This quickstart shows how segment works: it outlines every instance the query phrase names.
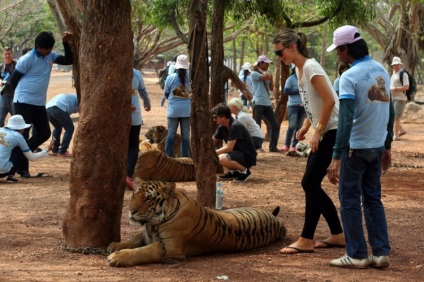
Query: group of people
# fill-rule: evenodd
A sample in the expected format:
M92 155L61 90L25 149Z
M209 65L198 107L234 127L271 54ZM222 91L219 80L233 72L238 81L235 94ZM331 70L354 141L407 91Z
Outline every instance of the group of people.
M297 82L288 81L284 90L289 96L289 117L292 113L292 127L288 130L284 150L290 150L297 142L305 139L307 133L312 130L309 142L311 149L301 183L305 196L305 214L302 232L296 241L279 251L283 254L311 253L320 248L345 248L346 252L344 256L330 261L330 265L351 268L364 268L369 267L384 268L389 266L390 245L384 207L381 200L381 175L387 171L391 164L391 142L393 138L393 123L394 115L392 99L397 93L401 93L407 89L407 83L399 84L399 60L395 58L393 64L394 73L391 79L386 69L379 63L370 58L367 44L355 26L346 25L335 30L332 45L326 50L330 52L335 51L342 64L337 93L323 67L314 59L310 58L306 47L307 41L305 34L291 29L283 29L275 37L273 41L275 55L286 65L292 65L293 77ZM227 105L219 104L211 110L213 120L219 125L213 136L214 142L221 139L227 142L224 146L216 150L220 164L228 168L228 172L219 178L245 181L251 175L250 168L256 164L257 147L259 139L253 137L257 128L253 128L243 113L247 110L242 101L232 99ZM272 90L272 78L266 71L271 61L265 56L260 56L257 61L257 69L250 73L253 89L253 118L259 126L263 115L271 125L270 152L280 150L276 147L279 130L269 100L269 90ZM341 219L333 202L322 187L321 183L326 175L332 184L338 185ZM315 241L314 237L317 225L322 214L330 229L330 235L322 241ZM362 215L365 219L372 254L368 256L367 246L362 225ZM399 126L395 127L395 138L405 131ZM247 83L246 75L242 72L243 81Z

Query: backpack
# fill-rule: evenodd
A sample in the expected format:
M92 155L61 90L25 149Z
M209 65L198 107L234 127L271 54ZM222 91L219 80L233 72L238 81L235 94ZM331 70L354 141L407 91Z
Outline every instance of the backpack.
M403 75L405 72L408 76L409 84L409 89L405 91L408 101L411 101L413 96L416 91L416 82L413 76L407 71L402 69L399 74L399 77L402 84L403 86Z
M168 75L169 66L166 66L166 67L160 70L159 75L159 84L162 90L163 89L164 89L165 82Z

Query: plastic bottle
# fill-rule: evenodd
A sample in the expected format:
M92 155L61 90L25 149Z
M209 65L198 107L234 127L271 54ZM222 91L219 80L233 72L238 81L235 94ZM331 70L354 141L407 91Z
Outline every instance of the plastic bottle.
M215 207L218 211L219 210L223 208L223 190L222 183L220 182L217 183L216 194L216 202Z

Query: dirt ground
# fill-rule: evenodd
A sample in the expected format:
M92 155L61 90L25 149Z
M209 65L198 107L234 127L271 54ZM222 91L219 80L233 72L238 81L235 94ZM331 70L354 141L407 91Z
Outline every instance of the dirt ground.
M181 263L148 265L126 268L113 268L108 265L105 256L70 253L60 249L63 242L61 226L69 199L68 185L70 159L59 157L49 157L30 164L30 173L48 172L52 177L46 178L19 179L19 183L11 184L0 178L0 281L219 281L227 278L232 281L423 281L424 269L424 242L423 207L424 129L422 124L409 124L404 125L408 133L392 145L393 166L383 178L383 200L386 208L391 246L391 266L385 270L368 269L363 270L340 269L329 266L329 261L344 254L344 249L319 249L313 254L282 255L277 251L299 237L303 223L304 197L300 182L307 159L290 157L276 153L263 153L259 155L257 166L252 168L252 177L245 183L224 182L224 208L250 206L273 210L275 206L281 206L280 216L288 229L287 239L262 248L237 254L220 254L189 258ZM165 108L160 108L161 92L153 73L145 73L145 79L152 102L152 111L143 113L142 137L152 125L166 125ZM70 73L56 72L52 75L48 94L49 98L61 92L73 92ZM136 227L129 225L127 218L128 204L131 192L126 190L122 222L122 240L128 239L140 230ZM329 231L322 219L316 231L316 240L327 238ZM337 189L325 179L323 185L338 207ZM196 192L195 183L179 183L176 188L182 189L195 198ZM284 139L287 122L281 126L280 147ZM73 115L76 126L78 121L78 115Z

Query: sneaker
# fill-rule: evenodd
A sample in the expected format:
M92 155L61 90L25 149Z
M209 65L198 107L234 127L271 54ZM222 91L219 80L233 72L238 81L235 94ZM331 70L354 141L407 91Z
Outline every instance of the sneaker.
M368 258L362 259L356 259L352 258L347 255L344 256L337 259L331 260L330 265L335 266L346 268L356 268L360 269L367 268L370 264Z
M219 176L218 178L221 179L230 179L228 180L236 179L238 178L240 174L239 172L235 170L236 171L228 171L227 174Z
M297 147L295 146L291 146L293 147L290 147L289 151L297 151Z
M64 157L72 157L72 153L68 152L67 150L65 153L59 153L59 156Z
M375 268L386 268L388 267L390 263L389 260L389 256L378 256L370 255L368 259L369 261L369 266Z
M234 181L239 182L244 182L248 180L248 179L251 175L251 173L249 169L248 168L246 173L241 173L239 172L238 178L234 179Z
M18 179L15 178L14 175L10 175L8 176L7 177L6 182L10 183L14 183L18 182Z

